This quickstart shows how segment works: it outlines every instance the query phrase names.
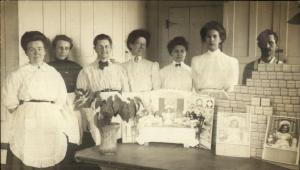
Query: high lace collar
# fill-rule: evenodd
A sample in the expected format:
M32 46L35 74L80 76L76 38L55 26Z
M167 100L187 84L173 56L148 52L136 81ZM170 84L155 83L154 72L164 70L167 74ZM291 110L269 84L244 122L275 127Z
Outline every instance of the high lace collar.
M208 50L207 53L213 55L215 55L221 53L220 49L216 49L218 50L212 51Z

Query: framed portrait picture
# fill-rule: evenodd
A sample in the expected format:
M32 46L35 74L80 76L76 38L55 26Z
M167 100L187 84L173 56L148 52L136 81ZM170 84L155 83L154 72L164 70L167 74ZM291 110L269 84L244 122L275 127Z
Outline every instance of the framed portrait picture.
M250 157L250 117L248 113L238 113L222 112L218 112L217 115L217 125L216 148L216 153L217 155L221 155L239 157ZM235 152L238 150L240 152Z
M299 165L299 149L300 143L299 145L300 135L300 119L291 117L274 116L270 116L268 120L268 125L264 143L264 148L262 158L265 160L295 165Z

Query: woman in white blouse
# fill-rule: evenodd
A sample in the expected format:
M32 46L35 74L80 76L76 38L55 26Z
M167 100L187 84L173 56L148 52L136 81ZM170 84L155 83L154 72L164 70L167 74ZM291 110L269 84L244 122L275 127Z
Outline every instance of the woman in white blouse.
M200 92L208 89L219 90L224 90L227 92L234 90L234 86L238 84L239 72L239 67L238 60L223 53L220 49L221 45L225 41L226 37L226 32L223 26L219 23L215 21L212 21L205 24L200 31L201 39L206 45L209 50L205 53L198 56L194 56L192 60L192 74L195 85L195 89Z
M159 65L157 62L153 62L148 60L144 58L146 50L150 42L150 33L146 30L140 29L136 29L138 30L133 30L128 36L127 42L127 46L131 53L131 59L123 64L124 67L127 73L129 84L130 91L135 92L149 91L153 90L158 89L160 88Z
M160 70L161 86L161 88L166 89L170 89L188 91L192 91L192 81L191 68L187 65L184 62L188 49L188 43L185 39L184 37L176 37L170 41L167 46L169 54L172 56L173 62L164 67Z
M9 144L10 144L8 153L7 164L8 167L15 170L22 169L57 169L58 164L64 159L67 151L67 138L64 132L65 126L61 113L61 109L66 100L67 93L64 81L59 73L52 67L47 64L43 61L46 54L46 50L48 46L48 40L41 32L35 31L31 31L23 34L21 41L21 45L29 59L29 63L22 66L17 70L13 72L8 76L3 88L3 102L12 115Z

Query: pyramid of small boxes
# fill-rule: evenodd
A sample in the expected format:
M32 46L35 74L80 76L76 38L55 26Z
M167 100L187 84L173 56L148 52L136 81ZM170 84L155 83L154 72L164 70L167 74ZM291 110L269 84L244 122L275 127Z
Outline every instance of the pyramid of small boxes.
M258 64L258 70L252 72L252 78L247 80L246 86L235 86L234 91L228 94L229 100L219 99L216 100L216 105L217 111L231 112L251 113L251 137L250 141L251 145L251 157L261 157L264 139L267 126L267 115L275 114L276 115L294 117L300 117L300 65L272 64Z
M247 85L249 94L255 94L261 97L266 97L271 99L271 103L274 108L274 114L277 115L282 116L295 117L300 118L300 65L275 64L258 64L258 71L252 72L252 79L247 79Z

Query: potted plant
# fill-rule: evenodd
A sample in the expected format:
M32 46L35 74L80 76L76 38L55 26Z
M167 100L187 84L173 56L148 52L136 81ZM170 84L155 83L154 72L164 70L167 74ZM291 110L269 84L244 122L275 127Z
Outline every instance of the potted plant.
M121 119L127 122L132 118L135 118L136 114L140 108L142 102L140 98L136 97L123 97L120 93L114 92L100 92L98 91L93 93L89 91L85 91L81 89L77 89L75 93L76 94L75 103L76 108L80 108L89 107L93 109L95 113L94 122L97 128L99 129L101 137L101 143L99 147L100 152L104 154L114 154L116 150L117 142L117 133L120 127L120 123L113 123L112 118L120 115Z

